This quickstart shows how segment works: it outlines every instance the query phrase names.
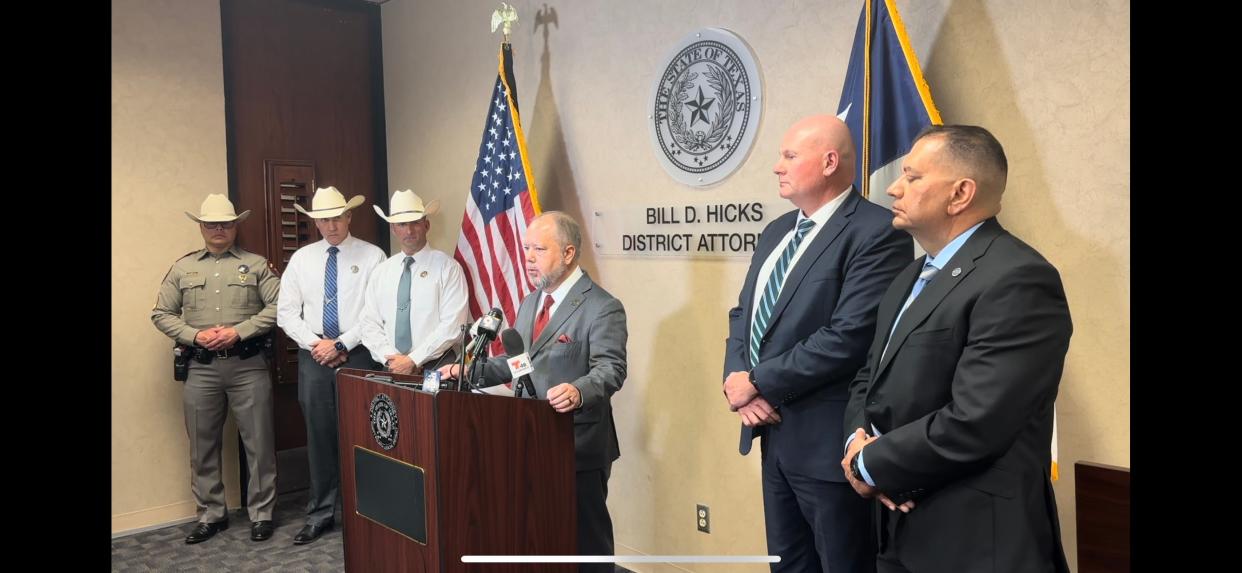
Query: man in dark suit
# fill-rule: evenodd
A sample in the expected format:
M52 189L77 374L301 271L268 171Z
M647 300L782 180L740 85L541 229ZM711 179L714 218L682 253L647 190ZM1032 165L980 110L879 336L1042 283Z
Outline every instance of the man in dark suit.
M534 370L530 375L537 398L544 399L558 412L574 414L576 487L578 516L578 551L580 555L614 555L613 528L606 504L608 482L612 462L619 458L619 448L610 402L611 396L620 389L627 375L626 343L628 335L624 308L621 302L591 280L578 263L582 235L578 223L564 213L549 210L533 220L527 230L523 246L529 277L537 289L522 301L513 328L521 335ZM511 379L504 355L489 359L484 369L485 386L507 382ZM612 572L612 563L581 565L580 571ZM456 365L441 368L442 374L454 376L458 373Z
M1008 173L1002 145L985 129L973 126L932 126L921 133L903 164L903 177L891 186L893 225L910 233L928 253L905 268L885 294L878 311L878 327L867 362L851 385L844 432L851 433L842 465L858 494L879 499L886 510L876 505L879 548L877 567L880 572L1067 571L1049 475L1053 408L1073 327L1059 273L1036 251L1003 229L996 220Z
M796 122L784 136L775 170L781 195L798 208L775 219L761 234L736 306L729 313L729 328L724 367L724 391L730 406L742 419L740 453L749 453L754 436L761 436L763 489L768 552L782 558L772 571L847 572L870 571L874 565L874 539L869 506L849 486L837 462L848 385L864 361L867 345L874 333L876 304L893 278L914 256L911 237L892 228L888 212L852 190L855 150L847 126L834 116L812 116Z

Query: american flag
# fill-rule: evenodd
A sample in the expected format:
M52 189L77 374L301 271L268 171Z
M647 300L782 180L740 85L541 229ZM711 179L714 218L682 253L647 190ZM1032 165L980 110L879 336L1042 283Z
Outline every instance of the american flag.
M526 274L526 263L522 251L522 245L528 224L540 211L535 185L531 178L527 151L516 104L517 97L513 81L510 46L506 43L501 47L499 71L494 87L484 127L459 238L454 257L465 271L469 295L469 308L473 319L479 317L495 306L503 309L507 324L514 324L520 301L534 289Z

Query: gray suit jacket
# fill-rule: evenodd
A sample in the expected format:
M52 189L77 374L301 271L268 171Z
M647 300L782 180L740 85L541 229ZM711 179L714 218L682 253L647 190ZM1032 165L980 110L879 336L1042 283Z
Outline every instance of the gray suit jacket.
M531 330L545 293L537 291L527 296L520 305L514 328L521 335L534 370L531 376L537 398L544 399L552 386L569 382L581 392L582 405L574 414L575 451L576 471L582 471L603 468L619 457L619 448L610 403L610 396L620 389L627 375L626 344L628 336L624 308L620 301L592 281L584 271L583 276L557 308L538 339L532 342ZM485 385L493 385L511 381L505 355L489 359L484 370Z

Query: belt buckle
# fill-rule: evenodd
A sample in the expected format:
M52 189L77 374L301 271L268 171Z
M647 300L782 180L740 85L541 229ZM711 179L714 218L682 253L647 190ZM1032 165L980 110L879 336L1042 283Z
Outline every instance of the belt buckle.
M232 349L226 349L220 350L215 351L215 357L221 359L230 357L229 351Z

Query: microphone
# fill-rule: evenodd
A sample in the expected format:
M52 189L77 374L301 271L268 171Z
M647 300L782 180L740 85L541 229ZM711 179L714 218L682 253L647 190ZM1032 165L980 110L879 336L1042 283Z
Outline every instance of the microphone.
M486 314L478 319L471 328L470 333L474 338L465 350L465 355L473 358L476 353L480 348L484 348L496 338L498 332L502 321L504 317L503 312L500 308L495 307Z
M525 353L525 347L520 335L513 328L503 330L500 336L506 353L509 357L507 361L512 377L516 382L514 386L515 392L514 396L520 398L524 390L531 397L535 396L533 385L529 375L533 370L529 355Z

